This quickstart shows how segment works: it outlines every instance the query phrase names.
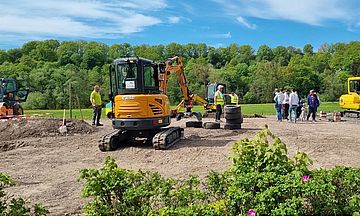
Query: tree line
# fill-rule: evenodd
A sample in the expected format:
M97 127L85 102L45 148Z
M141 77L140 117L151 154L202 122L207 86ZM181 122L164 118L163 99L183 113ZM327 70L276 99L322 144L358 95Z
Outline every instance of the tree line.
M198 44L191 43L183 45L176 43L171 43L167 45L131 45L127 43L108 45L97 42L45 40L43 41L29 41L21 47L7 50L0 50L0 77L13 77L20 81L21 86L29 88L31 93L24 107L31 109L59 109L68 107L70 93L74 100L78 100L81 107L90 107L89 97L93 84L101 84L102 93L105 103L108 99L109 83L108 66L114 59L129 56L137 56L147 58L159 62L176 55L183 58L190 91L205 96L205 85L212 82L221 82L227 84L227 91L238 93L241 103L261 103L272 102L274 88L297 88L300 96L305 97L311 88L320 94L322 101L337 101L340 95L346 92L346 79L351 76L360 76L360 41L345 43L323 44L316 53L311 44L307 44L301 49L290 46L279 46L271 48L267 45L262 45L256 49L248 45L231 44L226 47L213 47L202 43ZM181 100L180 88L177 84L176 75L169 80L168 95L173 105Z

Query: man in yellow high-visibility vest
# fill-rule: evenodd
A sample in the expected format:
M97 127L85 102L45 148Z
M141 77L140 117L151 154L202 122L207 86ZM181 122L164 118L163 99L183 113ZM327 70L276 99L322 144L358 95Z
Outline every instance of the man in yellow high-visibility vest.
M216 106L216 115L215 120L216 122L220 122L220 117L222 113L222 107L224 106L225 102L225 97L223 91L224 91L224 87L223 85L219 85L217 88L217 91L215 92L214 99L214 103Z
M231 100L231 104L234 105L238 105L238 95L236 93L232 92L231 92L230 96L229 94Z
M98 126L102 126L104 125L100 123L101 112L101 108L102 102L100 92L99 94L100 89L99 85L95 85L93 90L90 96L90 100L93 107L93 123L91 124Z

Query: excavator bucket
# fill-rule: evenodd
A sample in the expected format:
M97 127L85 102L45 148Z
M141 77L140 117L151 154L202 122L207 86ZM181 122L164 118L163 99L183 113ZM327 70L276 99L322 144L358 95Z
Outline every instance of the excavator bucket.
M195 116L196 117L198 121L202 121L202 114L199 112L192 112L191 116Z
M183 118L195 117L197 120L198 121L202 121L202 114L199 112L178 112L176 115L176 120L178 121L182 119Z

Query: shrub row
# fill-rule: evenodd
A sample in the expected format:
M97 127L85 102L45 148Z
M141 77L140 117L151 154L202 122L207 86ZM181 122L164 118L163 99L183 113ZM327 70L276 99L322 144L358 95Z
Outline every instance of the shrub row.
M93 198L84 208L85 215L358 215L360 210L360 169L344 167L336 167L329 170L321 169L309 170L308 166L313 163L304 152L299 152L292 158L288 158L286 146L282 141L267 129L259 133L251 140L246 138L233 145L231 158L232 164L226 171L219 173L214 171L210 172L205 180L201 181L194 176L182 181L169 178L163 178L159 173L127 170L118 167L113 158L107 157L104 166L100 169L85 169L81 171L80 179L84 181L82 196Z

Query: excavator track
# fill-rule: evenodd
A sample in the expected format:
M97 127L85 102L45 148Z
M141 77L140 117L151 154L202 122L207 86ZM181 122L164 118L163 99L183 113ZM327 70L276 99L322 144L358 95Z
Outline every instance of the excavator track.
M153 144L153 146L156 150L163 149L167 149L169 148L180 140L183 135L183 128L177 127L168 127L170 128L165 128L160 132L155 135L152 140Z
M107 151L112 151L117 149L120 145L120 143L125 141L129 140L129 136L127 134L126 136L126 131L118 130L116 130L112 132L104 135L99 141L99 149L104 152Z

